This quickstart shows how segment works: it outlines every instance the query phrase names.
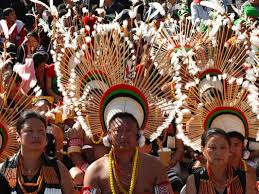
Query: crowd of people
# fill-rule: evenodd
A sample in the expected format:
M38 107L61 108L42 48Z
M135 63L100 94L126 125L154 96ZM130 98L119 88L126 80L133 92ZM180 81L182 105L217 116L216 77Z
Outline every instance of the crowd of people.
M9 194L54 194L59 193L106 194L110 193L137 194L250 194L259 193L259 78L259 0L210 0L206 1L196 0L140 1L120 0L6 0L0 4L0 54L0 193Z

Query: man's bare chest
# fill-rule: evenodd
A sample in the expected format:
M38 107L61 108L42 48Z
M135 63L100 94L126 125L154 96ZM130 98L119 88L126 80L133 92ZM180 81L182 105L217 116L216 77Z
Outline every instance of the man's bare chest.
M134 189L134 194L152 194L153 192L153 185L152 180L149 179L151 178L148 178L139 174L137 177L136 183ZM112 194L111 189L111 187L115 188L116 194L123 194L122 190L121 192L115 180L113 181L113 185L111 185L110 180L109 173L107 173L108 177L107 175L104 179L100 180L100 185L99 185L102 192L100 193L105 194ZM127 191L129 191L129 188L125 187L122 187Z

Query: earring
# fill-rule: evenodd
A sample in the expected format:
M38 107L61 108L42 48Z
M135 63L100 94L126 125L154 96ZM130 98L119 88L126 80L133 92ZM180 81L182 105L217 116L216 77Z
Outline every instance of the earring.
M143 147L145 144L145 138L143 134L143 131L139 131L138 134L139 139L138 137L138 143L139 147Z
M103 137L103 144L107 147L111 147L110 140L110 139L109 135L105 135L107 136Z
M243 159L247 160L248 159L250 155L250 151L246 149L244 149L243 152Z

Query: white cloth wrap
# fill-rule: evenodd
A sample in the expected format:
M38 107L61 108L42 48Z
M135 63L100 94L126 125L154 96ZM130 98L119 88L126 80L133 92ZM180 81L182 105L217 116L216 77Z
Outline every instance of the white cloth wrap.
M119 113L128 113L132 115L137 121L138 122L138 126L141 127L144 121L144 112L140 104L135 100L129 97L117 97L110 101L105 108L104 113L104 121L107 128L109 128L109 123L113 116Z
M212 121L211 126L211 128L218 128L223 129L226 133L233 132L237 132L241 134L245 137L245 127L241 119L237 116L230 114L223 114L218 116Z

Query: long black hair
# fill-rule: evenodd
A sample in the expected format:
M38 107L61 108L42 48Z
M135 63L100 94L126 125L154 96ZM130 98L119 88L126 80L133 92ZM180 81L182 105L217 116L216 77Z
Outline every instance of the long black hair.
M33 110L26 110L28 111L24 111L19 117L16 123L16 131L17 131L19 135L21 130L22 129L24 124L26 121L27 120L33 118L39 119L44 125L46 129L47 126L45 118L38 112Z

